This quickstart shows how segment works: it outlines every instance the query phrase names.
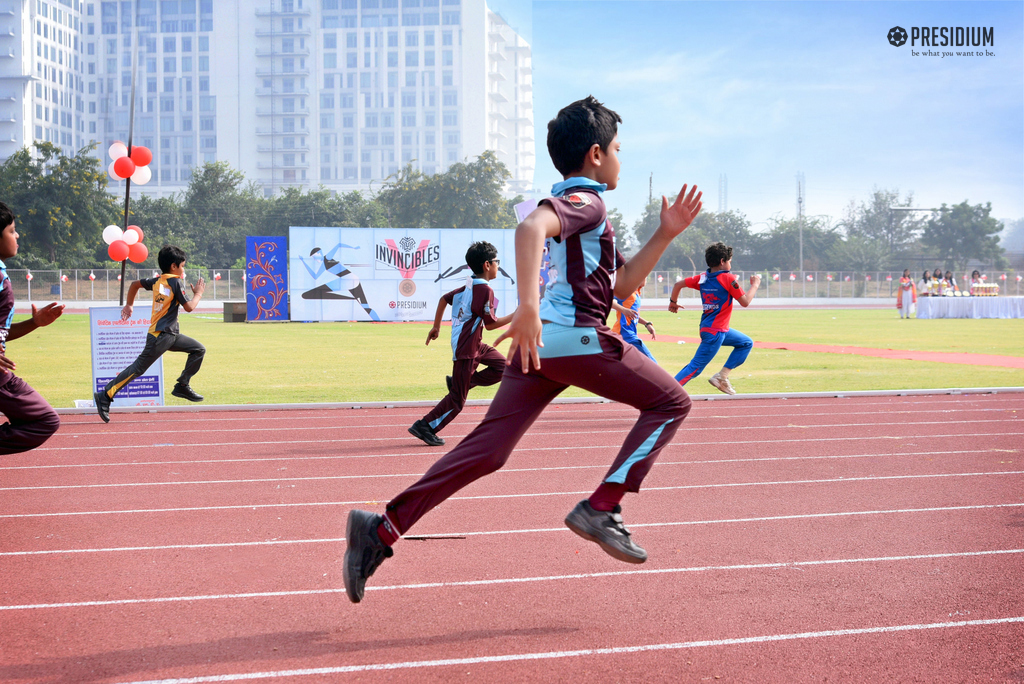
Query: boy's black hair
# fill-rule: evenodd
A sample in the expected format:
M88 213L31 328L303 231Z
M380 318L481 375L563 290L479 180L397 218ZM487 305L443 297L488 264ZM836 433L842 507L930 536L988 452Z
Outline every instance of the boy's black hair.
M478 275L482 274L484 265L486 262L494 260L497 256L497 248L490 243L485 241L480 241L472 244L467 251L466 256L466 262L474 274Z
M0 231L11 225L15 220L15 216L12 210L4 203L0 201Z
M172 265L184 263L187 259L187 255L183 250L176 246L170 245L165 245L160 251L158 255L158 265L163 273L169 273Z
M608 147L617 134L617 124L622 122L621 117L615 112L607 108L592 96L574 102L560 110L555 118L548 123L547 145L550 157L556 168L565 177L582 168L587 154L594 144L598 144L603 152L607 152Z
M733 254L733 248L728 246L721 242L716 242L706 248L705 255L706 262L709 268L714 268L718 266L722 263L731 259Z

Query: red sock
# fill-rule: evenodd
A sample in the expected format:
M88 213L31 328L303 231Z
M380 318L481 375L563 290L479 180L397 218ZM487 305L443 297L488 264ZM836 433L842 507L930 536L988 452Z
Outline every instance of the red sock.
M589 503L594 510L610 512L619 504L627 491L627 488L625 484L603 482L589 499Z
M381 542L387 546L393 546L399 537L399 535L395 534L385 520L380 523L377 529L378 536Z

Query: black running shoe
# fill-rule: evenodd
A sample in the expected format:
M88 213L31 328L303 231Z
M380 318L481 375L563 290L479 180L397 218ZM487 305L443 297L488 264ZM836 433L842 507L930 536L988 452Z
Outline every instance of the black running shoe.
M446 385L449 392L450 394L452 390L452 376L446 376Z
M171 392L172 396L182 398L192 402L202 402L204 397L195 392L190 386L184 385L176 384Z
M94 401L99 417L106 423L110 422L109 411L112 401L108 396L105 391L94 392Z
M426 421L419 419L408 429L409 433L421 440L429 446L442 446L446 443L443 439L437 436Z
M581 537L599 544L603 550L615 558L630 563L644 563L647 559L647 552L631 540L631 534L624 525L620 506L616 506L611 512L595 511L587 500L583 500L569 513L565 520L567 527Z
M366 581L386 558L393 556L393 549L381 542L377 533L377 528L383 520L382 516L353 508L348 515L346 535L347 547L344 557L343 577L347 595L352 602L357 603L363 599Z

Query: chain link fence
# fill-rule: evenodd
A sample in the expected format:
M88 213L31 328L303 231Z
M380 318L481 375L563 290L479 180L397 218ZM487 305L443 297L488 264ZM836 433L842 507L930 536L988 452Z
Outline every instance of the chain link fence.
M45 302L56 301L118 301L120 297L120 269L79 269L35 271L7 269L17 301ZM196 269L186 268L188 282L195 283L201 275L206 279L205 297L212 300L245 300L244 269ZM158 276L159 270L132 267L125 270L125 293L129 284L135 280Z
M804 271L761 271L761 284L757 294L758 298L895 298L902 272ZM643 298L665 299L670 297L673 286L677 281L701 273L690 271L654 271L648 279L643 292ZM981 274L986 283L999 285L999 295L1020 296L1024 291L1022 286L1023 274L1013 271L988 271ZM969 292L970 272L954 275L957 287L965 293ZM755 273L751 271L731 271L739 277L741 285L745 291L749 286L749 277ZM699 299L699 291L684 287L678 297L688 299ZM921 273L913 274L916 284L920 279Z

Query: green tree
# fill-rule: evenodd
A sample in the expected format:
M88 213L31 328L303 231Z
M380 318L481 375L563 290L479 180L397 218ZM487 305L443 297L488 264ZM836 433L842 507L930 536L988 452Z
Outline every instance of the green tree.
M708 245L720 241L734 248L734 256L742 258L744 268L751 268L750 257L754 243L749 221L739 212L726 212L718 213L702 211L688 228L670 244L656 266L657 270L679 269L686 271L703 271L706 267L704 254ZM643 214L633 228L639 247L648 240L660 224L661 198L653 199L646 207Z
M194 246L194 253L190 253L190 260L197 264L213 267L222 267L232 264L245 253L245 239L247 235L255 235L260 216L266 207L266 201L254 184L245 182L244 175L224 162L206 164L195 172L184 195L185 235Z
M946 268L964 269L969 261L973 259L981 261L991 260L1001 265L1004 251L999 245L999 234L1003 229L1003 224L991 216L991 204L970 206L966 200L962 203L948 207L943 203L938 214L929 219L922 235L921 242L928 248L932 249Z
M772 218L768 232L755 235L752 253L750 269L790 269L799 270L800 239L801 223L803 236L804 270L814 271L822 269L828 262L829 251L842 239L839 231L832 225L829 216L811 216L800 220L794 219Z
M72 157L65 156L58 147L45 141L34 144L35 153L26 148L15 152L0 167L0 197L16 212L23 262L41 259L56 267L68 268L97 266L96 247L102 244L102 230L107 225L118 222L118 201L107 192L107 175L91 152L93 147L82 148Z
M898 190L883 190L875 189L870 199L857 205L851 203L841 224L848 238L860 238L859 242L851 249L862 256L869 253L876 254L881 250L883 257L871 268L879 268L892 265L898 259L898 255L911 248L922 227L922 220L910 212L893 210L894 207L911 207L913 203L913 193L908 193L904 199L900 199ZM876 246L869 249L863 241L872 243ZM837 256L842 254L841 249Z
M824 265L828 268L839 270L851 270L860 272L881 270L884 266L889 264L890 260L887 245L880 241L856 235L843 240L838 240L828 249Z
M198 252L193 238L194 232L191 228L183 207L176 196L156 198L145 194L133 199L130 206L131 216L131 223L137 225L143 230L145 243L149 251L149 255L143 265L148 267L157 268L157 253L165 245L175 245L184 250L196 264L200 262L192 256ZM106 258L106 247L104 243L101 258Z
M515 228L516 222L513 206L523 198L503 199L502 191L511 174L493 151L487 150L476 161L455 163L443 174L426 175L409 165L404 168L381 190L376 199L383 206L391 226L417 228Z

